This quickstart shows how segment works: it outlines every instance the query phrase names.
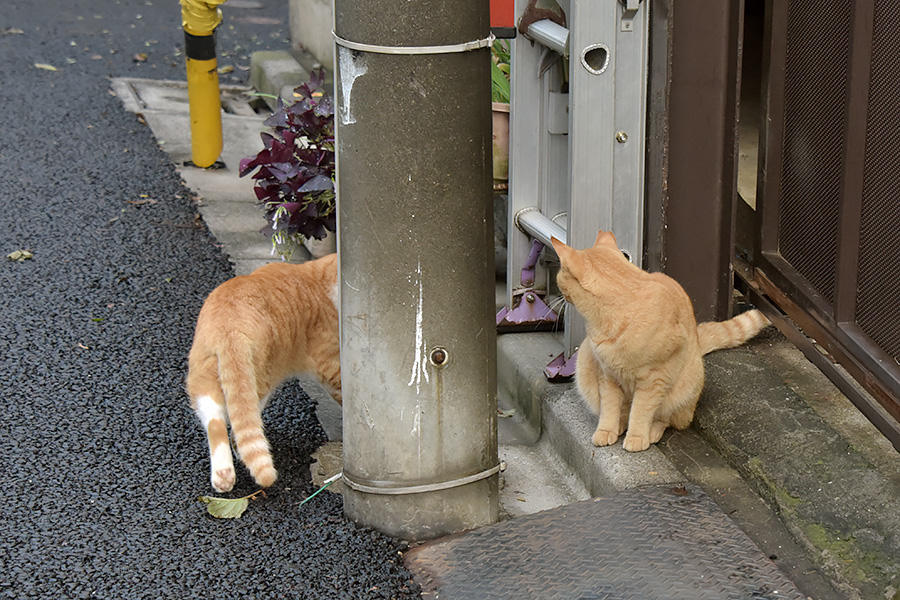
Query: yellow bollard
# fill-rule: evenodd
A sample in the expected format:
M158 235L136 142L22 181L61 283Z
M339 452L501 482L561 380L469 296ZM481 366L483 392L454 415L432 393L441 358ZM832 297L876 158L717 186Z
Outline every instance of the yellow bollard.
M222 14L218 6L227 0L180 0L184 33L191 131L192 161L195 166L206 168L214 165L221 153L223 145L222 134L221 106L215 44L215 31L222 20Z

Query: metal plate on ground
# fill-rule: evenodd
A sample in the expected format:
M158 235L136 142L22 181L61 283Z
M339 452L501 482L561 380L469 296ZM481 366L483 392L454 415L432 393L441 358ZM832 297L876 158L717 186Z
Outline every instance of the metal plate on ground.
M666 485L642 488L530 515L428 543L409 551L405 562L423 588L423 598L462 599L669 600L744 600L807 599L699 487Z

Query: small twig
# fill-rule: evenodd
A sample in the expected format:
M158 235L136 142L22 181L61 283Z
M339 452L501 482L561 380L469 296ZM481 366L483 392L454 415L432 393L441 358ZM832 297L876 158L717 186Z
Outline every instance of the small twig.
M299 509L302 506L327 488L336 481L342 477L342 472L339 473L328 479L324 483L318 490L309 496L297 505Z

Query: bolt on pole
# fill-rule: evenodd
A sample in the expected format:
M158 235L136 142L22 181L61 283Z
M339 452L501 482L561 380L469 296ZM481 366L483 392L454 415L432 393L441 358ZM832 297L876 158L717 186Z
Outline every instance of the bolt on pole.
M227 0L181 0L183 30L184 28L186 67L189 103L192 153L191 161L196 166L204 168L214 165L221 153L223 145L222 135L221 105L217 65L215 32L223 17L218 6Z
M487 524L498 520L498 475L490 90L489 4L481 0L429 0L413 3L395 0L335 0L337 169L341 297L341 356L343 399L345 514L354 521L404 539L426 539Z

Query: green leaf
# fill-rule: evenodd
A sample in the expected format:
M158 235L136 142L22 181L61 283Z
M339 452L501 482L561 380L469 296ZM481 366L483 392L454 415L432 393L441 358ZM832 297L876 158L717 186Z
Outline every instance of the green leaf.
M492 89L492 101L504 103L509 103L510 99L510 82L506 74L500 68L497 64L492 62L491 65Z
M244 512L249 505L249 501L247 497L234 499L219 498L206 496L201 496L198 500L203 503L207 504L207 512L214 517L228 519L239 518Z

